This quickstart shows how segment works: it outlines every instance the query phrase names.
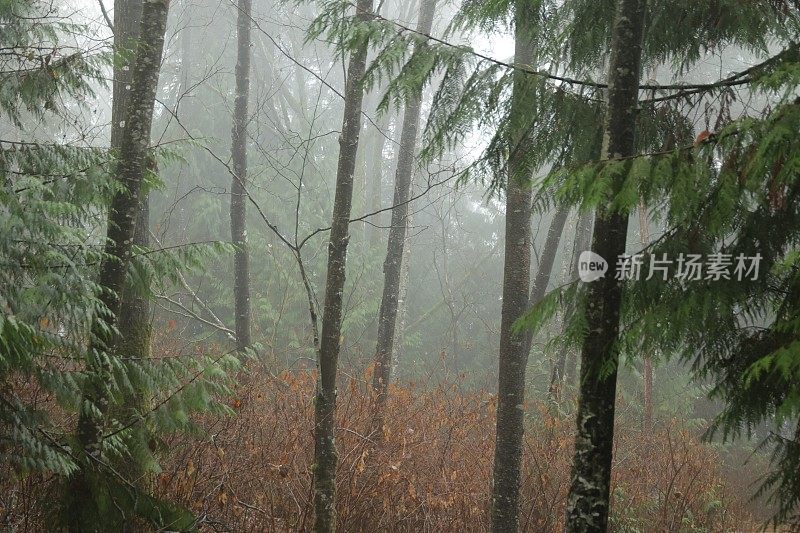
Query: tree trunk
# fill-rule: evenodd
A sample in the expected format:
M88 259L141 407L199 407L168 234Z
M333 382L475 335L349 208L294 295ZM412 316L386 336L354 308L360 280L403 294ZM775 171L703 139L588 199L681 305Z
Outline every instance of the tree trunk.
M618 339L622 286L610 270L606 276L592 283L588 289L586 317L588 332L582 348L577 428L572 478L566 510L568 532L606 531L608 522L618 356L616 344ZM635 156L635 129L644 19L646 0L619 0L612 33L611 52L608 79L608 96L602 156L605 160ZM613 265L625 249L629 215L612 211L608 204L598 206L592 250ZM621 183L616 183L614 190L618 190Z
M574 248L572 252L572 257L569 269L568 280L571 284L578 281L578 260L581 252L589 249L592 233L592 213L585 212L579 214L574 241ZM555 364L552 370L550 382L548 390L548 397L553 401L560 401L561 395L561 389L568 375L574 374L574 368L570 369L569 367L574 365L574 359L571 365L567 365L567 360L570 354L567 347L563 347L560 351ZM565 312L566 316L571 316L575 310L570 305Z
M559 206L550 225L543 249L535 278L531 287L529 298L529 307L536 305L546 294L557 254L560 241L569 212L569 208L565 206ZM531 333L526 333L526 350L529 355L533 339Z
M388 161L384 161L384 151L387 140L390 110L387 111L376 118L376 132L372 140L372 153L368 163L368 195L367 208L369 212L376 212L381 209L382 199L382 193L383 171L384 167L389 167ZM372 225L367 224L369 248L377 247L381 238L382 214L372 216Z
M129 104L132 73L129 54L135 47L135 43L139 36L142 10L142 0L117 0L114 5L114 47L117 53L127 59L115 64L114 72L110 144L112 153L120 154L122 136L126 122L126 111ZM142 296L142 288L132 287L127 283L121 300L118 330L119 336L115 343L115 349L120 356L131 358L148 358L150 354L151 331L150 314L150 303L148 298ZM134 223L133 244L144 247L149 246L149 196L143 192L140 206ZM121 412L124 419L131 420L143 410L143 396L134 392L125 402ZM125 475L133 482L139 481L144 474L139 466L131 460L122 465Z
M550 225L535 278L530 291L529 300L529 307L535 306L546 294L557 254L560 241L569 212L569 208L565 206L559 206ZM530 332L525 332L525 352L529 356L532 345L533 337Z
M411 246L407 237L407 241L404 247L399 289L398 298L397 326L395 329L395 334L393 354L390 363L392 367L391 375L393 376L398 366L398 361L403 357L405 334L405 328L408 306L407 297L410 272ZM412 218L410 214L406 220L407 227L412 227Z
M647 430L652 427L652 389L653 385L652 364L652 359L649 353L642 354L644 358L643 379L643 429ZM643 203L639 204L640 243L645 247L649 246L650 237L648 224L647 209Z
M492 530L497 533L518 531L518 506L524 420L525 375L529 348L528 334L512 332L513 323L527 311L529 303L532 193L529 181L531 172L526 160L527 145L526 132L535 113L531 82L524 73L516 71L514 80L511 115L510 152L506 194L505 245L499 355L499 373L491 516ZM531 34L537 19L536 7L520 0L516 3L515 26L515 51L514 60L516 64L533 65L535 56Z
M150 303L148 297L142 295L142 287L126 287L121 304L118 329L119 333L119 340L114 344L120 356L138 358L149 358L151 349L150 345L151 337L151 316ZM133 237L133 243L138 246L149 246L149 202L146 196L137 212Z
M99 284L103 289L100 298L109 311L106 315L94 319L88 349L84 395L77 425L77 435L85 462L70 480L70 505L68 509L71 530L91 530L86 520L97 511L93 489L99 487L90 478L102 457L103 435L111 397L109 389L112 367L108 351L113 341L113 332L120 310L120 295L124 287L132 247L135 222L140 206L140 191L149 158L149 145L154 105L166 26L168 6L165 0L149 0L144 2L141 14L141 35L146 36L137 43L125 124L119 143L120 149L117 166L117 178L122 188L112 199L108 215L107 238L104 250L107 256L100 265Z
M318 358L319 372L315 402L315 449L314 484L315 532L334 532L336 523L335 496L335 472L338 458L335 449L334 430L336 399L336 380L341 332L343 291L345 282L345 269L353 191L354 172L361 125L361 114L363 98L362 80L366 67L368 44L366 38L351 55L347 71L342 131L339 139L340 147L329 245L322 327ZM358 17L365 22L371 19L373 6L372 0L358 0L356 7Z
M368 174L367 155L369 148L366 142L360 142L358 148L356 159L356 164L354 174L354 196L358 199L356 202L356 209L363 213L367 213L368 195ZM362 223L361 228L360 249L366 253L369 234L366 223ZM370 98L365 97L365 101L362 105L362 109L366 107L365 115L370 117L370 112L374 107ZM360 135L368 135L369 125L362 122L362 131Z
M246 189L247 179L247 134L250 63L251 59L250 45L251 41L251 0L238 0L237 19L237 60L235 68L235 93L231 151L232 155L232 175L230 214L232 243L237 247L234 253L234 304L236 343L237 351L242 352L251 345L251 314L249 276L249 256L246 226L246 207L248 198Z
M417 139L421 110L421 92L408 99L404 113L395 180L395 186L386 258L383 266L384 284L379 314L377 339L373 380L373 388L377 396L377 413L382 413L391 371L392 354L398 307L398 298L407 225L408 205L414 168ZM430 34L435 8L435 0L423 0L420 9L417 31L424 34Z
M649 354L644 354L644 380L643 389L644 401L643 424L643 428L648 432L653 426L653 402L652 398L653 382L653 370L652 359Z
M140 32L142 9L142 0L116 0L114 4L114 51L125 61L117 61L113 73L111 136L110 147L119 153L121 141L126 122L126 111L130 102L131 83L133 71L130 67L133 59L130 55L135 49L135 45Z

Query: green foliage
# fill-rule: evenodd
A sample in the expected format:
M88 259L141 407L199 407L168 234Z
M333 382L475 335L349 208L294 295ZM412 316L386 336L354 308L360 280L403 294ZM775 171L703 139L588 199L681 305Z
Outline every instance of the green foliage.
M600 206L631 216L642 203L651 207L651 220L668 229L646 251L645 266L649 257L677 257L681 253L761 256L761 276L754 280L703 280L687 283L672 275L625 283L621 339L617 348L621 354L658 353L674 355L691 364L698 378L712 383L710 395L725 404L709 435L719 431L726 439L749 435L766 425L771 428L764 445L773 452L775 469L765 476L762 491L772 491L781 521L794 516L800 503L800 486L795 479L800 456L797 427L800 416L800 378L798 282L798 220L800 103L797 99L797 9L777 1L722 8L724 3L694 3L685 13L696 32L674 32L673 4L658 1L650 10L645 55L649 65L672 60L677 70L689 68L706 50L698 41L714 46L733 43L746 50L764 51L777 40L787 48L748 73L752 93L768 94L772 103L761 112L732 121L730 110L737 94L724 84L699 90L718 101L712 135L693 143L694 131L683 98L647 99L645 90L637 120L637 149L641 156L624 160L598 161L599 90L576 94L567 83L559 85L550 80L532 84L538 111L529 128L532 139L540 131L550 136L532 143L528 173L547 163L553 168L537 186L536 209L547 210L558 202L590 210ZM508 158L512 117L507 115L511 79L504 66L492 61L483 74L467 74L468 67L482 64L465 52L454 84L444 72L447 109L433 107L427 133L438 127L458 143L469 135L471 127L492 128L494 136L475 166L483 173L501 173ZM610 23L611 3L574 1L549 15L565 29L555 46L571 70L591 76L605 62ZM564 334L550 344L580 346L585 335L585 292L581 286L569 285L552 292L516 325L540 331L560 309L567 317ZM428 139L435 153L448 147L447 143L435 144L436 135ZM560 155L551 137L563 141L566 148ZM482 14L487 20L500 21L499 14ZM546 46L540 48L540 58L548 55Z
M796 4L783 0L758 0L744 3L737 0L682 2L659 0L648 3L643 58L645 67L671 61L674 71L684 72L703 58L704 54L713 49L733 45L751 52L764 53L775 40L784 42L795 38L800 28ZM597 67L604 64L609 47L614 0L568 0L561 11L560 38L555 40L556 46L564 47L565 57L569 58L571 68L579 72L598 74ZM685 30L676 32L676 25Z
M67 476L76 469L75 462L50 440L47 413L14 392L9 385L33 379L61 402L74 402L80 391L80 375L67 370L80 356L92 318L105 311L96 296L99 290L90 273L102 257L97 237L90 230L114 187L107 177L107 160L104 151L89 147L3 140L0 144L0 305L0 380L2 387L0 414L4 432L11 436L10 443L1 450L5 459L17 465L20 476L32 470L44 470ZM23 110L42 120L45 108L58 117L66 112L56 104L60 96L80 96L91 94L87 72L95 73L77 50L66 58L58 58L57 38L68 27L52 18L44 4L8 1L0 3L0 16L5 30L0 35L0 46L9 51L0 58L0 110L24 135Z
M422 35L398 23L382 18L360 19L341 0L322 4L322 13L311 26L309 38L325 37L335 42L339 53L351 50L365 37L377 51L364 77L365 90L385 85L385 91L378 109L384 112L398 107L423 89L438 82L423 135L422 161L433 161L479 135L488 139L482 150L462 172L461 180L477 180L488 185L490 194L503 189L508 178L507 162L512 154L522 157L518 179L529 180L535 171L547 165L559 170L564 164L578 164L598 158L603 111L603 86L594 82L584 65L603 65L610 22L603 24L614 10L596 3L570 2L560 7L551 2L533 2L527 7L537 19L536 30L529 38L536 55L532 65L518 65L479 54L472 47ZM658 152L691 142L693 128L686 115L683 101L677 98L646 103L638 116L640 152ZM797 18L791 13L772 11L774 19L752 21L737 32L741 19L699 25L708 42L736 43L747 49L764 50L770 38L785 38ZM682 32L665 33L671 7L666 1L652 9L654 34L648 33L649 59L653 64L673 57L688 65L698 59L704 49L694 37L690 43ZM486 31L494 25L510 28L514 5L505 2L465 3L444 34L451 38L458 32ZM511 89L514 83L523 83L529 112L522 115L512 112ZM694 17L715 12L716 7L703 5L692 12ZM585 79L570 78L567 67ZM582 30L591 20L592 32ZM711 87L702 92L710 94L716 89Z
M145 528L149 525L156 527L160 530L185 532L197 530L196 519L191 512L181 506L158 500L129 481L119 476L115 477L107 472L91 471L90 486L93 493L99 495L95 507L82 509L84 523L97 524L95 531L121 531L131 527ZM51 510L51 517L58 522L67 523L73 518L65 504L70 504L69 495L66 502L57 502Z
M774 454L775 469L766 476L762 492L771 489L779 510L778 519L785 520L796 514L800 496L795 474L800 450L795 432L800 415L800 344L797 340L800 330L800 255L795 251L800 243L800 206L796 200L800 191L800 143L796 134L800 129L800 101L791 97L761 117L746 117L729 123L704 142L625 161L607 161L585 165L576 172L561 171L550 176L548 183L563 201L590 207L603 204L630 215L641 201L656 207L650 215L666 227L668 231L646 249L645 266L651 257L676 259L682 253L704 254L725 253L732 259L730 279L686 281L677 276L674 263L666 280L657 275L648 280L645 269L640 279L625 283L620 353L671 353L692 364L698 377L712 382L711 397L724 401L724 407L709 435L721 432L724 438L748 437L763 426L772 428L764 443ZM568 287L538 306L521 324L539 328L553 311L549 303L574 290ZM734 275L735 258L760 255L760 275L755 279ZM579 321L573 321L567 342L576 342L582 329ZM796 94L796 86L785 88L784 94Z
M109 57L108 53L94 53L75 47L64 46L61 42L64 35L85 33L85 27L64 21L59 17L57 9L53 4L39 0L24 2L16 0L1 0L0 5L0 24L3 30L0 40L2 51L0 58L0 110L17 126L22 126L23 110L41 118L47 110L59 112L66 98L80 100L94 95L89 81L101 79L101 68L108 63Z
M191 513L148 496L140 479L129 479L114 466L136 463L146 477L159 471L160 435L196 429L189 414L204 411L223 416L231 411L218 400L229 392L227 373L239 367L239 361L230 354L155 358L127 356L113 348L103 353L86 354L91 325L97 321L104 327L108 311L97 297L103 289L96 284L97 269L103 257L104 214L111 197L118 187L113 179L114 162L107 149L38 139L34 132L43 125L54 127L64 121L75 121L71 110L92 94L91 84L101 83L100 68L108 65L108 55L63 47L62 38L85 29L61 21L47 3L0 1L0 49L0 112L11 120L6 134L26 141L0 140L0 436L0 454L7 472L17 480L36 473L61 477L65 486L80 469L97 489L92 507L82 510L105 529L115 529L133 516L162 528L185 530L194 527ZM161 290L178 279L178 272L197 271L211 258L231 251L228 245L211 243L160 250L136 249L128 280L146 297L151 297L149 285ZM84 363L91 357L103 358L112 370L108 387L112 409L105 422L101 458L87 459L64 423L80 410L94 407L82 402L89 377ZM129 408L130 398L142 398L137 408Z
M680 5L681 24L692 31L675 31L676 2L649 3L643 61L650 68L670 61L677 73L685 72L713 48L731 46L763 55L778 43L788 48L762 65L730 78L751 85L752 93L768 93L773 102L763 113L732 120L730 110L737 95L728 83L713 83L687 91L654 87L643 93L637 120L637 149L641 156L625 160L599 161L603 88L592 79L603 74L608 57L613 3L575 0L556 7L546 2L531 2L539 15L540 31L530 39L537 54L533 65L514 65L480 55L468 46L427 38L390 21L348 19L341 8L335 32L341 51L356 42L341 36L368 35L377 53L364 82L369 89L387 81L381 109L399 105L439 79L424 132L422 159L429 162L478 135L489 139L461 177L489 184L490 193L504 188L508 160L520 150L525 154L520 179L529 179L538 168L552 166L544 180L531 184L538 189L536 209L545 210L560 202L589 210L601 206L630 216L642 203L651 207L651 219L668 229L646 252L656 257L693 253L762 254L762 276L756 280L685 281L657 278L628 283L624 296L622 334L617 348L622 354L651 353L675 354L693 365L699 377L712 382L711 395L726 403L715 427L731 438L765 423L777 428L771 440L776 469L766 478L765 488L774 488L781 520L789 517L800 502L800 487L795 480L800 446L793 432L800 415L800 367L798 353L797 258L791 254L800 237L797 136L798 124L796 41L799 27L796 5L783 1L735 2L698 2ZM579 346L585 334L583 290L570 285L546 297L518 326L540 328L561 308L569 317L561 342ZM514 6L507 2L465 2L448 32L512 28ZM705 109L707 128L715 133L695 144L690 109L704 101L715 101L714 110ZM513 70L524 71L529 114L522 118L512 113L511 87L519 80ZM712 113L718 114L715 125L708 124Z

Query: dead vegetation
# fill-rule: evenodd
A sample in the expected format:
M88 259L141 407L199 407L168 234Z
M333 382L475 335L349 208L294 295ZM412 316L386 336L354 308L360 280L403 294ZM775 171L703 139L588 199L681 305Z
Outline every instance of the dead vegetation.
M464 391L458 381L443 383L408 383L392 387L384 431L373 431L369 376L348 378L340 385L336 444L339 456L337 506L340 531L483 531L487 529L489 485L492 462L495 401L491 393ZM170 440L170 454L156 483L159 494L184 503L196 513L202 528L211 531L306 531L312 526L312 495L311 487L314 372L283 373L276 379L255 374L230 404L238 413L234 418L208 421L206 438L199 442L182 436ZM675 422L644 432L635 428L622 428L615 443L612 531L727 531L756 529L755 523L725 485L717 454ZM521 521L525 531L560 531L563 526L562 511L569 481L573 426L572 418L553 416L546 405L526 405L529 421L526 436Z

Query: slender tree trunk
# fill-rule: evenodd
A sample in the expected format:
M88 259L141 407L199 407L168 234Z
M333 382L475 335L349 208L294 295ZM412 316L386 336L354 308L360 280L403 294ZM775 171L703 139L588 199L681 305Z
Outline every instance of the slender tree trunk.
M523 72L516 71L512 97L510 151L506 197L505 243L499 357L498 395L491 512L492 532L517 532L519 523L518 506L524 423L525 376L529 349L529 335L512 332L512 326L527 310L529 305L532 195L530 181L532 170L526 160L528 142L525 133L535 116L535 106L532 83ZM515 64L532 65L535 57L532 36L537 18L536 7L527 2L516 2L515 26Z
M390 362L392 369L391 376L395 373L398 365L398 361L403 357L403 346L405 335L405 326L408 306L407 301L408 286L410 271L411 249L411 244L408 238L403 250L403 256L398 297L398 302L397 325L395 332L394 346L392 359ZM410 213L406 222L408 227L412 227L412 219Z
M367 203L369 212L376 212L381 209L382 197L383 169L390 166L388 161L384 161L384 152L387 132L390 120L390 114L388 110L376 118L376 127L378 131L374 134L372 141L372 152L368 164L369 168L368 175L369 182L368 187L368 199ZM381 222L384 218L380 215L376 215L373 219L373 225L369 225L368 240L370 248L378 246L381 235Z
M608 522L618 356L617 347L622 291L622 285L610 271L606 276L592 283L588 289L586 317L588 332L582 347L577 428L572 478L566 510L568 532L606 531ZM612 35L608 83L608 97L602 155L604 160L635 156L635 128L646 0L618 0ZM625 252L629 215L612 211L609 205L600 204L591 250L616 266L616 258Z
M534 281L531 287L529 298L529 307L536 305L546 294L549 283L551 277L561 238L569 212L569 208L565 206L559 206L552 221L551 222L542 252L540 261ZM529 332L525 332L525 352L529 355L532 347L533 335Z
M346 255L349 238L349 222L352 204L354 173L361 126L361 114L363 98L362 79L365 72L368 47L368 41L364 40L352 54L348 64L342 130L339 140L340 146L330 235L322 327L318 358L319 376L316 388L315 407L315 448L314 485L315 531L319 533L335 531L336 522L335 495L335 472L338 458L335 447L335 433L336 381L341 332L343 295L345 280ZM358 0L356 5L357 15L363 22L372 18L373 0Z
M358 200L356 203L356 209L361 212L366 213L368 202L368 174L369 168L367 164L367 154L369 150L368 143L360 141L356 158L356 165L354 173L354 195ZM365 222L361 227L360 249L366 252L369 234L368 226ZM372 98L365 97L365 102L364 104L366 116L370 116L371 112L374 108ZM362 123L362 135L368 135L369 125Z
M559 206L549 227L537 272L530 290L529 301L529 307L536 305L546 294L557 254L560 241L569 212L569 208L565 206ZM526 349L529 354L533 340L531 333L526 333Z
M410 98L406 105L403 121L395 180L395 188L386 258L383 266L384 284L379 314L373 388L377 396L377 411L380 418L385 403L388 384L390 379L392 356L398 306L398 298L407 225L408 206L413 175L418 131L421 111L421 92ZM417 31L424 34L430 34L435 8L435 0L423 0L420 7Z
M251 0L238 0L237 21L237 60L235 70L235 88L234 112L232 132L232 176L230 213L231 223L231 239L236 248L234 255L234 305L236 340L236 347L239 352L246 350L251 344L251 312L249 278L249 255L246 226L247 185L247 134L250 62L251 58Z
M109 388L112 368L107 351L113 342L113 332L120 309L120 295L123 290L132 247L135 222L140 206L140 191L146 167L150 159L149 144L155 98L166 27L168 7L166 0L149 0L144 2L141 14L141 35L147 37L139 40L136 49L125 127L121 135L116 177L123 188L114 195L109 210L105 252L107 256L100 265L99 284L103 289L100 299L109 311L105 316L96 318L92 326L86 371L87 376L83 401L77 425L77 437L86 461L70 480L69 516L71 530L78 531L90 530L97 525L90 525L87 520L97 511L94 490L102 486L93 482L92 475L102 458L103 434L111 396Z
M175 102L176 122L187 124L187 118L195 116L197 103L195 98L192 98L192 84L193 80L192 65L195 52L194 39L195 30L189 4L194 0L179 0L174 6L173 10L178 16L178 24L180 24L178 47L177 51L180 58L180 69L178 75L178 82L175 88ZM173 212L170 218L170 231L174 227L172 234L177 241L183 238L183 242L190 242L192 238L189 230L194 223L194 209L182 201L180 207ZM162 232L161 238L165 237ZM176 124L179 129L180 125Z
M653 372L652 359L650 353L644 353L643 386L643 429L648 430L652 427L652 417L653 407L652 402ZM640 240L642 245L645 247L649 245L650 237L648 224L647 209L644 203L640 203L639 208Z
M588 250L591 243L592 229L592 213L585 212L579 214L574 241L574 248L572 252L572 258L569 268L568 281L574 284L578 279L578 273L577 264L579 256L582 251ZM548 390L548 397L554 401L560 401L561 393L561 389L569 374L574 374L574 368L570 369L570 365L567 364L570 353L567 347L562 347L552 370L550 382ZM570 306L566 311L567 316L573 315L574 309Z

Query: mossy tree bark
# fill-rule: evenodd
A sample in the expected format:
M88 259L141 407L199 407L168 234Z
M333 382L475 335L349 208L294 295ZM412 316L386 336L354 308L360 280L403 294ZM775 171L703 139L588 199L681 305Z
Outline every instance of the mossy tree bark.
M114 69L110 146L113 153L120 154L124 128L128 124L126 114L130 100L132 73L132 55L139 37L143 0L116 0L114 4L114 48L119 57ZM115 349L120 356L135 360L149 357L151 350L151 309L146 287L136 287L126 282L120 305L118 336L114 343ZM149 247L149 196L144 190L134 224L133 244L142 247ZM120 411L125 419L132 420L145 409L143 396L138 389L128 395ZM121 466L122 472L130 481L140 486L145 486L144 472L132 457ZM138 384L131 383L136 390Z
M351 55L347 72L342 130L339 139L340 148L338 161L334 202L328 252L328 260L321 335L318 356L319 375L315 395L315 425L314 502L315 518L314 529L318 532L334 532L336 527L335 472L338 459L335 447L336 380L341 338L342 308L347 249L349 238L349 221L351 214L354 176L361 123L363 96L362 80L366 69L368 42L366 38ZM358 0L356 6L357 16L366 22L372 17L373 0Z
M574 462L566 512L568 532L605 532L608 522L618 356L617 347L622 291L622 285L610 271L606 276L592 283L588 289L586 316L588 332L582 347ZM635 130L646 0L618 0L612 35L608 83L608 94L602 154L604 160L626 158L635 155ZM592 245L592 250L612 265L616 265L616 258L625 252L628 223L628 214L612 211L610 205L601 205L598 209Z
M117 169L117 178L122 188L112 198L108 215L107 238L104 250L106 255L100 266L99 283L103 290L100 298L108 313L94 320L87 352L86 379L82 403L77 424L77 437L82 453L83 464L70 480L67 512L71 531L90 531L98 526L93 521L98 515L96 491L103 490L104 485L96 482L96 475L103 462L103 434L111 400L111 364L109 351L114 340L114 331L120 311L120 295L123 291L132 248L135 224L140 207L140 193L145 172L150 160L149 146L154 104L164 42L168 8L166 0L145 0L141 12L141 35L146 36L137 42L133 65L125 123L120 139Z

